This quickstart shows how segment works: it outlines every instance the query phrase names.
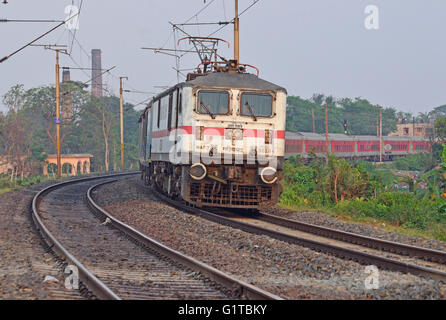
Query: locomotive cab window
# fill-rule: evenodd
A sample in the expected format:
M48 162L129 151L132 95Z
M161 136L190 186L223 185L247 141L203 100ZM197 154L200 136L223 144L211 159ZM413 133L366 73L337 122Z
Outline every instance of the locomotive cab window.
M268 94L263 94L243 93L241 99L241 115L245 116L256 117L272 117L272 96Z
M224 91L200 91L198 95L198 104L197 109L198 113L203 114L208 114L213 117L216 115L225 115L229 114L229 93Z

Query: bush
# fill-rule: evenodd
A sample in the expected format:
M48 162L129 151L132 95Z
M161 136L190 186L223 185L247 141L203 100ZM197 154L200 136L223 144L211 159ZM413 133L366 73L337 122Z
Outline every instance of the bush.
M335 211L343 214L347 213L350 215L360 217L370 217L386 221L394 225L417 229L424 229L436 223L446 223L446 206L444 201L419 200L414 194L410 193L387 192L382 194L376 199L365 199L361 198L350 201L345 201L339 204L335 207Z

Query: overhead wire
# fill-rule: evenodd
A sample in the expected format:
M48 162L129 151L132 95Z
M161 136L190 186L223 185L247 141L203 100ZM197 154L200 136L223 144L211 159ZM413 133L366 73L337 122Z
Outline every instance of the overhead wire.
M77 16L78 15L73 15L73 16L57 25L51 29L33 40L20 48L7 56L4 57L0 59L0 63L4 62L5 61L21 51L30 46L50 33L54 31L63 25L68 21L73 18Z

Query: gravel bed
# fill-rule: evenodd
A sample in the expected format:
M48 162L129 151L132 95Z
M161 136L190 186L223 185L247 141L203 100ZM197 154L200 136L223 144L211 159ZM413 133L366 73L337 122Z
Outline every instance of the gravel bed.
M57 266L57 262L52 255L45 250L31 220L30 208L33 197L39 190L55 182L45 182L19 191L11 192L0 195L0 300L6 300L69 299L82 299L77 291L69 291L64 288L64 272ZM44 281L47 276L51 276L58 280Z
M427 239L419 237L415 237L389 232L373 226L361 224L350 223L342 221L323 213L313 212L298 212L281 208L276 206L264 211L265 213L310 224L331 228L362 235L381 239L391 241L417 246L443 251L446 251L446 242Z
M366 290L364 283L366 277L365 266L326 254L316 252L306 248L290 244L263 236L254 235L228 227L220 225L175 209L160 202L139 185L138 178L132 178L101 187L103 192L95 195L99 204L117 218L170 247L193 257L227 273L288 299L445 299L446 284L427 279L395 272L381 271L379 276L380 288L376 290Z

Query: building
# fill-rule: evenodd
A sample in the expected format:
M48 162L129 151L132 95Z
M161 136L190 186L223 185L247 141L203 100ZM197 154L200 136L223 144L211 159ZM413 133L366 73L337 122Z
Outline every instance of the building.
M397 124L397 128L396 132L389 134L389 136L398 136L403 137L407 136L408 137L412 136L429 138L433 138L434 136L434 128L433 124L419 123L408 123L406 124Z

